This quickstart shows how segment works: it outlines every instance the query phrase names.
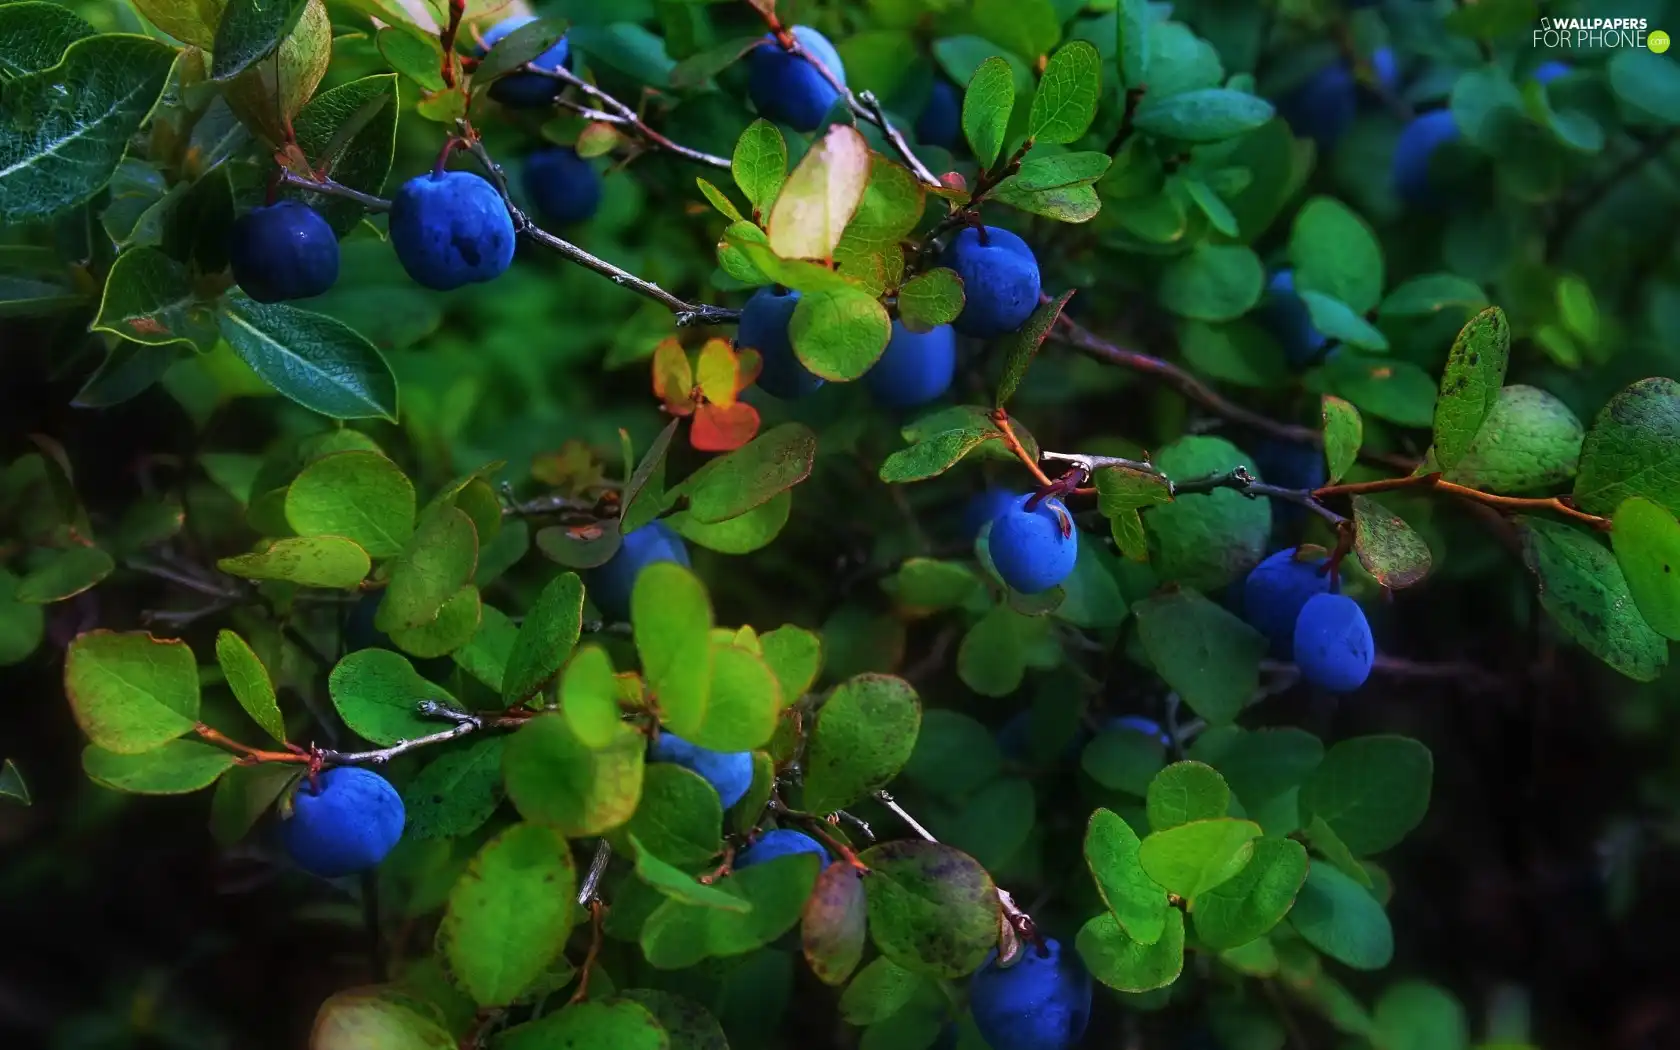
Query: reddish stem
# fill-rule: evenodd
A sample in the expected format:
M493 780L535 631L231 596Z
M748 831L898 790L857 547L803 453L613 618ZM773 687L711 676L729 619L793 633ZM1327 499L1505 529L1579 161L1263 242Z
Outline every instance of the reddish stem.
M450 0L450 15L449 22L440 33L440 41L442 53L442 67L441 74L446 86L452 88L456 86L453 61L453 54L461 22L465 12L466 0Z

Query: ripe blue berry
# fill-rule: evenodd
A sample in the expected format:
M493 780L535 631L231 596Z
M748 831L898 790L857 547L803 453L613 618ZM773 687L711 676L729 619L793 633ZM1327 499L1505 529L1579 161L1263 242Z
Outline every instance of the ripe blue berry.
M1075 951L1065 951L1057 940L1045 939L1043 949L1024 943L1016 962L1006 969L997 967L995 950L970 979L970 1008L979 1033L994 1050L1068 1050L1081 1040L1089 1023L1094 981Z
M1534 70L1531 75L1536 82L1545 85L1569 73L1572 68L1569 63L1558 60L1550 60L1543 63Z
M515 72L499 78L492 83L488 93L492 99L511 108L530 108L550 105L559 95L564 85L558 79L533 72ZM531 68L552 70L568 66L570 55L569 40L563 36L556 44L528 64ZM536 20L534 14L507 18L486 31L483 37L485 52L512 32Z
M756 385L778 399L791 400L806 396L824 385L824 380L810 373L796 357L789 335L789 325L801 293L768 286L755 292L743 309L736 336L736 347L755 349L761 356L762 368Z
M507 207L491 183L467 171L422 174L406 181L395 196L389 218L389 238L404 269L420 285L442 291L492 280L506 271L514 257L515 231Z
M1321 152L1327 152L1338 142L1352 124L1357 112L1356 82L1352 71L1343 62L1337 61L1320 69L1298 86L1280 99L1277 107L1296 135L1314 140Z
M662 731L650 747L647 758L651 762L666 762L681 766L705 778L717 791L724 808L728 809L741 799L752 785L753 765L751 752L724 753L700 747L667 731Z
M791 55L778 44L774 36L766 34L763 44L752 49L747 56L749 71L748 94L761 115L770 120L787 124L800 131L815 131L840 94L819 70L802 56ZM842 84L846 84L846 74L839 54L823 34L807 26L794 26L791 31L802 47L824 65Z
M336 281L340 264L340 249L335 233L323 217L301 201L285 200L251 209L234 224L229 253L234 278L246 295L259 302L268 303L312 297L326 292Z
M1310 598L1301 609L1295 627L1293 648L1295 661L1307 682L1336 693L1351 693L1365 683L1374 664L1375 648L1369 624L1360 606L1350 598L1336 594L1319 594Z
M914 127L916 137L920 142L949 149L954 148L958 141L961 130L960 124L962 100L960 90L942 77L936 77L932 83L928 100Z
M523 166L521 182L527 196L544 219L561 226L585 222L593 216L600 205L603 189L601 177L593 165L570 148L554 146L537 150L527 157Z
M983 244L980 229L968 226L952 237L941 257L941 264L952 269L963 279L965 299L962 311L954 323L957 331L974 337L987 338L1018 330L1037 306L1041 290L1039 268L1032 250L1015 234L997 227L985 226Z
M589 596L605 616L618 621L629 619L631 596L636 579L644 568L653 563L663 561L674 562L688 568L690 561L685 543L678 534L662 521L654 521L625 535L618 551L604 564L589 571L586 582Z
M1433 197L1431 171L1434 156L1442 146L1459 139L1459 130L1449 109L1438 109L1418 115L1402 131L1396 144L1392 165L1392 183L1397 196L1406 204L1421 204L1429 202Z
M1077 534L1071 528L1071 518L1060 501L1053 498L1042 499L1031 512L1025 508L1032 495L1019 497L994 519L988 539L989 552L998 574L1012 589L1025 594L1039 593L1057 585L1071 573L1077 559ZM1063 534L1064 522L1070 530Z
M774 829L764 833L760 838L737 856L733 866L738 869L773 860L779 857L806 852L817 854L825 867L832 861L827 850L813 838L797 830L785 829Z
M1165 746L1171 746L1171 738L1156 721L1138 715L1124 715L1109 719L1104 725L1106 731L1134 731L1159 740Z
M330 879L376 868L401 837L406 817L402 799L388 781L378 774L358 767L335 767L320 774L318 791L305 778L294 795L292 816L281 823L281 840L289 856L307 871Z
M1250 572L1243 585L1243 616L1247 623L1269 640L1272 654L1279 659L1287 659L1293 651L1297 620L1303 607L1315 596L1326 594L1330 591L1330 579L1324 568L1328 559L1322 554L1307 560L1297 560L1298 548L1292 547L1274 553L1262 561Z
M955 373L955 333L949 325L938 326L925 333L915 333L904 327L901 321L894 320L891 337L882 355L864 377L864 383L877 403L893 408L910 408L926 404L944 395L949 388Z

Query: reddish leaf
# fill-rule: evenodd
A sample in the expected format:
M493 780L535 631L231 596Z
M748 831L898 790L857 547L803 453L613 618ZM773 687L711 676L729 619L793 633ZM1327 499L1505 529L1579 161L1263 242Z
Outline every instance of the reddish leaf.
M707 403L701 405L695 417L690 437L691 443L696 450L723 452L732 451L751 441L758 431L760 420L756 409L744 402L737 402L727 407Z

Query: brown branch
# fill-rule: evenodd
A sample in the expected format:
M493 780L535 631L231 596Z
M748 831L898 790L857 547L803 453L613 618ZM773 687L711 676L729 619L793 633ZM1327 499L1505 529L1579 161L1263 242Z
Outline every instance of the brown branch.
M1041 486L1049 486L1052 481L1028 452L1015 434L1007 412L1000 408L991 413L992 420L999 430L1003 440L1009 449L1031 472Z
M522 713L500 714L485 716L452 709L432 700L417 702L415 709L420 716L443 719L454 723L449 729L398 743L389 747L359 752L347 752L320 747L298 748L288 744L289 751L274 751L257 748L235 740L206 724L198 723L193 729L201 739L237 754L242 764L271 763L305 764L312 770L345 765L384 764L401 755L420 748L450 741L486 728L517 728L531 716Z
M1444 480L1438 472L1390 479L1328 486L1315 490L1310 494L1318 500L1328 496L1349 496L1417 488L1435 490L1510 513L1537 512L1555 513L1602 531L1609 531L1612 527L1612 519L1582 511L1562 497L1515 497L1493 494Z
M568 1005L574 1005L587 1000L591 974L600 953L603 941L603 925L602 918L606 907L598 897L591 897L588 902L591 918L591 942L580 972L578 988L568 1001Z
M638 112L622 101L564 68L540 69L527 66L526 71L561 81L597 102L600 109L562 101L562 106L590 119L624 129L648 145L702 165L726 171L731 169L731 160L680 144L648 125Z

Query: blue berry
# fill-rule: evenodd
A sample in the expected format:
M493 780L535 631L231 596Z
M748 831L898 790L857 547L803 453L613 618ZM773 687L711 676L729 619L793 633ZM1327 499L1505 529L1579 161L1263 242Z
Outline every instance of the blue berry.
M764 43L748 52L749 95L762 116L805 132L814 131L841 94L805 57L792 55L779 46L774 36L766 34ZM791 30L803 48L825 66L843 84L847 81L840 55L823 34L807 26L796 26Z
M1018 330L1037 306L1041 290L1039 267L1032 251L1019 236L997 227L985 226L983 244L980 229L968 226L951 238L942 255L941 264L954 270L963 279L965 299L962 311L954 323L957 331L974 337L987 338Z
M1569 63L1558 60L1550 60L1543 63L1532 72L1531 76L1538 83L1545 85L1571 72L1572 68Z
M1290 364L1298 369L1316 360L1328 340L1312 323L1307 306L1296 291L1292 270L1285 268L1274 273L1268 283L1266 296L1257 315L1281 345Z
M532 108L550 105L559 95L564 85L557 79L532 72L516 72L501 77L492 83L488 93L496 101L511 108ZM533 68L551 70L568 66L570 55L569 40L563 36L554 46L528 64ZM485 53L497 43L515 30L537 20L533 14L508 18L489 29L484 35Z
M1356 82L1352 71L1343 63L1339 61L1322 68L1278 101L1278 110L1298 136L1314 140L1322 154L1331 150L1353 123L1357 110Z
M1077 533L1071 529L1071 517L1058 499L1042 499L1031 512L1025 508L1032 495L1017 497L993 522L988 541L992 561L999 575L1012 589L1025 594L1039 593L1057 585L1071 573L1077 559ZM1064 521L1070 528L1064 535Z
M893 408L916 407L938 399L949 389L955 373L955 333L949 325L938 326L925 333L915 333L904 327L901 321L894 320L890 339L881 357L864 376L865 385L878 403Z
M334 878L369 870L377 866L401 838L406 818L402 799L388 781L378 774L358 767L335 767L318 775L319 791L305 778L294 795L292 816L281 823L281 840L289 856L306 870L323 877Z
M1396 144L1392 167L1392 183L1397 196L1406 204L1424 204L1432 200L1431 169L1434 157L1441 146L1459 140L1460 134L1450 110L1438 109L1418 115L1402 131Z
M325 219L302 201L284 200L250 210L234 224L229 254L234 279L249 298L265 303L306 298L325 293L337 280L341 255L336 235Z
M601 202L603 189L601 176L589 161L579 156L573 149L555 146L539 149L526 158L522 172L522 184L526 194L540 214L548 221L563 226L585 222L595 214Z
M665 762L681 766L703 777L717 790L723 807L727 809L743 798L751 786L753 778L753 760L750 752L720 752L697 746L667 731L662 731L650 747L647 758L651 762Z
M1171 738L1156 721L1137 715L1123 715L1109 719L1104 725L1105 731L1118 731L1127 730L1141 733L1147 736L1158 739L1165 746L1171 746Z
M774 829L764 833L760 838L737 856L733 866L738 869L766 862L784 856L807 852L819 855L825 868L831 861L829 853L820 843L800 831L788 829Z
M440 291L493 280L510 267L515 251L515 230L505 203L490 182L469 172L452 171L419 175L405 182L394 198L389 220L390 241L405 271L420 285Z
M1330 578L1323 568L1328 560L1323 554L1305 561L1297 560L1298 548L1291 547L1274 553L1259 563L1249 574L1244 584L1243 615L1247 623L1267 638L1274 656L1286 660L1293 651L1297 620L1302 609L1312 597L1330 593Z
M789 334L789 324L801 293L768 286L754 293L743 309L736 336L736 347L758 350L762 361L762 368L756 385L778 399L791 400L806 396L824 385L824 380L810 373L796 357Z
M614 620L622 621L629 619L631 598L636 579L644 568L655 562L672 562L688 567L691 563L683 539L663 521L654 521L625 535L617 552L604 564L588 572L586 580L588 595L604 615Z
M1360 606L1350 598L1337 594L1319 594L1307 599L1295 624L1293 647L1295 662L1308 682L1334 693L1351 693L1365 683L1374 664L1375 648L1370 626Z
M951 149L957 145L961 131L960 122L962 100L960 90L942 77L936 77L932 83L928 100L914 127L917 140L923 143Z
M1094 982L1075 951L1065 951L1057 940L1045 939L1042 954L1037 946L1024 943L1014 965L999 969L995 950L970 979L970 1007L978 1032L994 1050L1068 1050L1080 1042L1089 1022Z

